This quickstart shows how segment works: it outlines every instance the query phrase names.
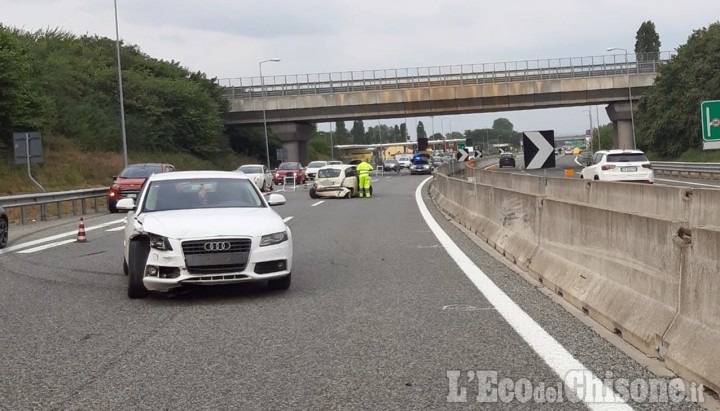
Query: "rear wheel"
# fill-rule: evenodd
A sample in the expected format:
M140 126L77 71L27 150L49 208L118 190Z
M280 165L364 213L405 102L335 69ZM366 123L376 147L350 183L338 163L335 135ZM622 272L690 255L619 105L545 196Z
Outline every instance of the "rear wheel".
M268 281L268 287L273 290L284 290L289 288L291 284L291 274L289 274L279 279L273 280Z
M131 242L129 247L128 280L128 297L132 299L139 298L144 298L147 296L148 292L143 283L143 279L145 267L149 253L149 243L147 239L139 239Z
M8 220L0 217L0 249L4 248L7 245L8 241L8 235L9 227Z

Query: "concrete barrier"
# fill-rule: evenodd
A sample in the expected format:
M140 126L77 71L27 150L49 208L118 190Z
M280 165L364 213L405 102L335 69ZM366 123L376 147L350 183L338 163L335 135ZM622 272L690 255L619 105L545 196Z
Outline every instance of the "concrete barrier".
M436 204L504 255L572 304L649 356L663 358L669 368L687 379L702 383L716 391L720 392L720 352L717 348L720 332L720 190L696 190L678 187L585 181L574 179L550 178L472 170L474 183L452 178L437 179L431 188Z
M684 238L691 243L688 248L687 269L681 279L680 309L677 317L665 337L666 346L664 356L667 366L679 374L704 384L720 394L720 350L717 345L720 341L720 209L720 190L711 190L699 189L693 191L690 209L690 229L684 233Z

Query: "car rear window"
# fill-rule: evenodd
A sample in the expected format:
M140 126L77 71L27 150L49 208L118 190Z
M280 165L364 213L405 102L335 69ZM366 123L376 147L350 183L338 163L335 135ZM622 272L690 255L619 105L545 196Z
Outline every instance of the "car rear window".
M163 169L159 166L132 166L124 169L120 175L120 177L125 178L146 178L156 173L161 173Z
M610 163L629 162L647 162L648 160L644 154L640 153L619 153L617 154L608 154L606 161Z
M299 169L299 164L297 163L282 163L279 167L280 170L294 170Z
M329 169L320 169L318 172L318 177L321 178L332 178L339 177L341 173L341 170L332 168L327 168Z
M311 162L308 166L308 168L319 168L324 166L327 165L326 162L322 161L317 161L319 162Z
M259 174L263 173L262 168L263 167L257 166L241 166L238 170L244 172L242 173L255 174Z

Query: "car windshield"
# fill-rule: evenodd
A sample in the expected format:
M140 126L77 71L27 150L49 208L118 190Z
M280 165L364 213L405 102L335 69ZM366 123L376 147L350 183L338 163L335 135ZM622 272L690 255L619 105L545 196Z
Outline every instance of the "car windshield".
M311 162L308 166L308 168L319 168L324 166L328 164L327 163L323 161L313 161L315 162Z
M172 210L182 210L208 208L255 207L264 207L263 201L251 182L247 179L238 179L218 178L216 179L185 179L153 181L147 189L142 211L149 212Z
M123 170L119 176L119 177L128 179L133 178L147 178L153 174L162 172L162 167L159 165L147 165L143 166L131 166Z
M331 168L327 168L325 169L320 169L318 172L318 178L332 178L339 177L341 173L340 169Z
M384 164L398 164L398 161L396 160L385 160Z
M502 155L501 153L501 158L513 158L513 155L508 153L503 153Z
M429 160L427 158L423 157L415 157L412 162L414 164L429 164Z
M299 169L299 164L297 163L282 163L278 168L278 169L283 170L294 170Z
M620 153L616 154L607 154L607 162L611 163L628 162L647 162L648 160L644 154L640 153Z
M238 168L238 171L240 171L247 174L261 174L263 173L262 168L261 166L253 166L247 165L249 166L242 166Z

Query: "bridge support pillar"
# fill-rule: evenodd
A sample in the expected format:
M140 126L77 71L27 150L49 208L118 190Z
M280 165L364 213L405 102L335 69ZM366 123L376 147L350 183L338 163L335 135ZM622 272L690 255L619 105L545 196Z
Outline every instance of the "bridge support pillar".
M300 162L306 166L308 162L308 141L315 130L314 125L305 123L281 123L268 126L273 133L282 143L284 148L287 152L287 157L284 161Z
M633 149L633 138L632 121L629 102L623 102L621 103L614 103L610 104L606 107L606 111L613 125L613 149Z

